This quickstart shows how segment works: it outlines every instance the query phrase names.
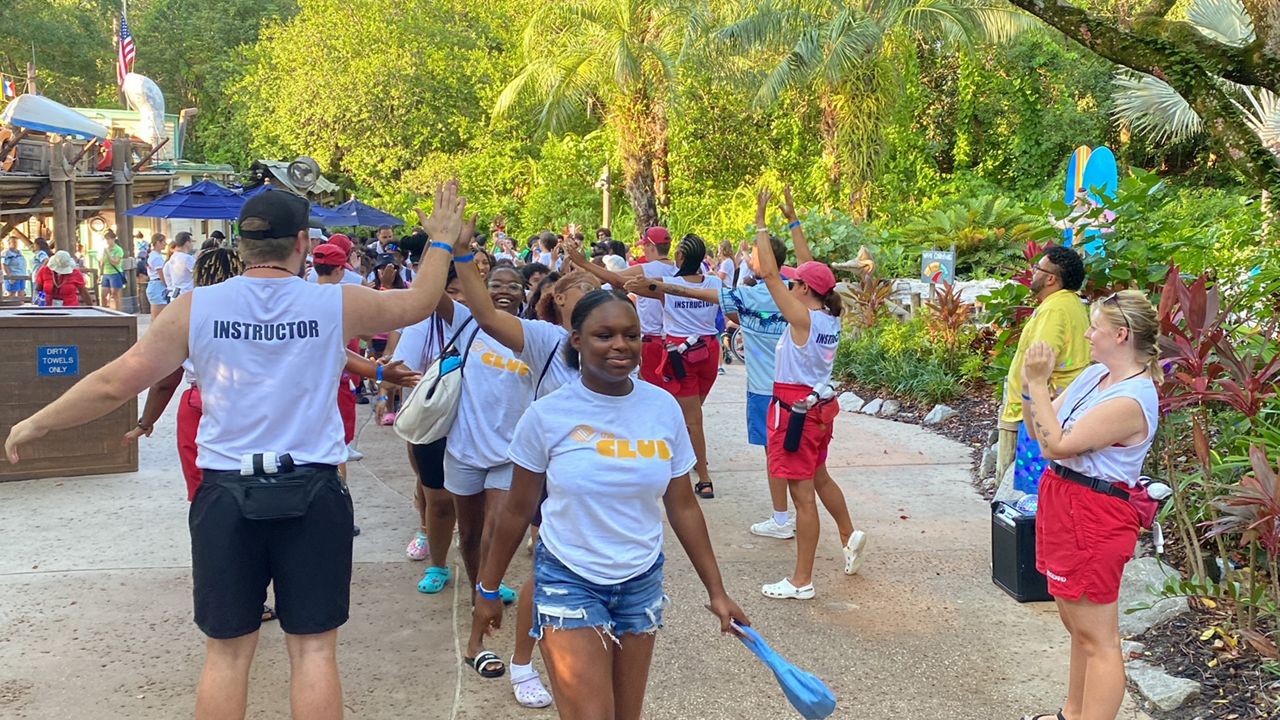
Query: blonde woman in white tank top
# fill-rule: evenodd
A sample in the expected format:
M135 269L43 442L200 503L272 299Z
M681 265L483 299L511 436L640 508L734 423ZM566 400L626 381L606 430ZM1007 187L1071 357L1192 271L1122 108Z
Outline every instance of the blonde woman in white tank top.
M1141 524L1134 500L1144 501L1146 491L1136 484L1157 428L1159 403L1154 379L1158 374L1158 319L1154 308L1140 291L1123 291L1094 304L1088 337L1095 366L1085 369L1059 398L1052 399L1047 382L1057 362L1051 347L1042 341L1030 348L1024 366L1023 414L1026 427L1051 462L1041 482L1037 523L1037 567L1045 576L1071 640L1071 665L1067 698L1060 712L1026 716L1024 720L1054 720L1058 718L1115 718L1125 695L1125 671L1120 649L1117 599L1124 566L1133 554Z
M796 512L796 567L790 576L762 587L762 593L769 598L806 600L814 598L813 569L820 530L817 502L819 498L840 529L846 575L856 573L864 535L854 531L843 493L824 468L838 406L833 398L818 401L802 415L794 415L801 431L794 447L788 441L788 429L793 417L792 407L829 384L841 327L841 300L835 292L836 281L830 267L815 261L804 262L796 269L794 282L790 287L782 280L766 224L770 192L760 191L757 208L757 247L753 256L761 277L790 327L778 341L773 392L767 419L768 438L766 444L769 478L786 481Z

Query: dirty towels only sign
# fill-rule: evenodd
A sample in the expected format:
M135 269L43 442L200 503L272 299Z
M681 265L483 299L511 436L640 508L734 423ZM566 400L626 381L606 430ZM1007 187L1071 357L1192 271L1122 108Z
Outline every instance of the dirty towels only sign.
M37 376L78 376L78 346L37 346Z

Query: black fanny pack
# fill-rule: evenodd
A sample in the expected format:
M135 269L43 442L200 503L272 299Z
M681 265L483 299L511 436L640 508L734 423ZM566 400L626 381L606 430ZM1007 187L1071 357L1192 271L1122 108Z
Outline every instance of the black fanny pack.
M333 465L302 465L284 473L245 475L231 471L205 471L203 483L220 486L236 500L243 518L250 520L274 520L296 518L305 515L318 491L327 486L334 487L345 494L346 489Z

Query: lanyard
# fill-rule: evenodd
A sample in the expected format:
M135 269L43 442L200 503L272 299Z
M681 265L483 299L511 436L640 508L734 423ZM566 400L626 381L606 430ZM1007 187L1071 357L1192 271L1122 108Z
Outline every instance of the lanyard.
M1098 380L1072 407L1062 424L1064 428L1073 420L1076 413L1084 403L1088 401L1099 387L1102 381L1109 377L1109 373L1102 375ZM1136 377L1147 371L1144 368L1114 384L1113 387Z

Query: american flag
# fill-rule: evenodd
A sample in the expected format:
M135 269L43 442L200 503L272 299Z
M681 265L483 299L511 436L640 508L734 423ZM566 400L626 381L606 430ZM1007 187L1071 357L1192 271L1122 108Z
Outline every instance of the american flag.
M122 12L120 20L120 25L118 49L118 85L123 85L126 74L132 71L133 64L136 58L136 48L124 14Z

